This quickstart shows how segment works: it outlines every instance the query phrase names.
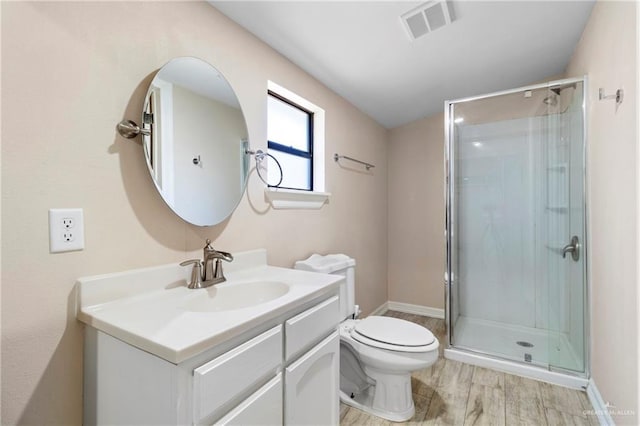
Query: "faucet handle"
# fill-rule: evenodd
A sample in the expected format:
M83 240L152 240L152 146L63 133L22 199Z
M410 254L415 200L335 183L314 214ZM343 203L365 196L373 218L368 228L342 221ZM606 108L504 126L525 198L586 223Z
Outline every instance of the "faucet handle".
M202 262L198 259L192 259L180 263L180 266L187 266L193 264L193 267L191 277L191 281L189 282L187 287L190 289L197 289L202 288Z

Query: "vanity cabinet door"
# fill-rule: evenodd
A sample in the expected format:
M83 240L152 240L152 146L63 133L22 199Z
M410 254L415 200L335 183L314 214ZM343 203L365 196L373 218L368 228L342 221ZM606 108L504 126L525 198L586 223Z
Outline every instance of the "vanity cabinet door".
M310 350L299 359L285 369L285 425L337 425L339 421L339 333L335 331Z
M283 387L282 372L273 379L241 403L229 413L215 423L216 425L229 426L235 425L242 426L247 426L282 425L283 421L283 412L282 405Z

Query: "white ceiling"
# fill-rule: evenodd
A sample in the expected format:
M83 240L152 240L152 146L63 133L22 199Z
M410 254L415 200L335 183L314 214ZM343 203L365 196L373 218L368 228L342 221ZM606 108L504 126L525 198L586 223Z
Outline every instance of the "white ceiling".
M454 1L450 3L455 19L453 23L411 42L399 16L425 2L405 1L212 1L212 5L339 94L387 128L392 128L442 111L444 101L523 86L563 72L582 33L594 1Z

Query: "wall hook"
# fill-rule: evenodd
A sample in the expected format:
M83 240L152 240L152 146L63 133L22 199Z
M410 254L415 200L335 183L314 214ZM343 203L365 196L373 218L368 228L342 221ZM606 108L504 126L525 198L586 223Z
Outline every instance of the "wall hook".
M605 95L605 91L604 88L599 88L599 100L615 99L617 105L621 104L623 100L624 96L624 92L623 89L620 89L616 90L615 94L607 95Z
M200 155L197 155L197 157L194 157L192 161L194 165L200 165L201 161L201 159Z

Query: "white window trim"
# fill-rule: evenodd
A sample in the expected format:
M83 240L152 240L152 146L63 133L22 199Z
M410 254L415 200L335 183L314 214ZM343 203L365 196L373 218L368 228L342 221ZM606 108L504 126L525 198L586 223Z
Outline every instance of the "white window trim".
M328 200L331 194L324 192L298 190L281 188L272 188L265 188L265 197L274 209L320 209Z
M319 209L328 201L331 194L325 191L325 110L285 88L271 81L268 81L268 91L273 92L310 111L314 114L313 145L313 191L298 190L269 187L265 188L265 197L274 209Z

